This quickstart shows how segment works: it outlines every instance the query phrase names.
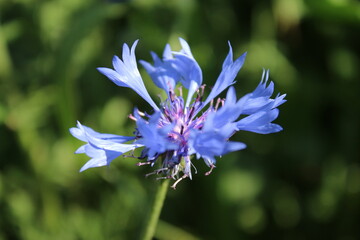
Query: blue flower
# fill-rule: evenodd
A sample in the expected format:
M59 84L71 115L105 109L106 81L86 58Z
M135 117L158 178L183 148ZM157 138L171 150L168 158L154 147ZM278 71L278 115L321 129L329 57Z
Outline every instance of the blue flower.
M165 46L162 59L155 54L151 52L154 64L144 61L140 62L152 79L156 86L165 91L168 99L158 104L154 102L147 91L138 69L135 54L136 40L130 49L128 45L123 45L122 59L114 55L113 60L113 69L102 67L97 69L118 86L131 88L147 102L154 110L150 113L144 113L135 108L130 118L136 122L134 136L122 136L98 133L91 129L78 123L76 128L69 129L72 135L85 143L75 153L85 153L91 158L80 170L108 165L117 157L137 148L142 148L141 154L137 159L145 159L137 165L155 165L158 161L162 167L148 174L163 174L159 179L171 178L175 180L173 188L184 178L192 178L192 168L196 169L192 163L194 155L197 159L202 158L210 169L206 174L210 174L216 163L216 158L228 153L246 148L244 143L229 140L234 133L241 130L264 134L274 133L282 130L281 126L272 122L278 117L279 111L277 107L285 102L285 95L277 94L275 98L271 98L274 91L274 83L269 81L269 71L263 71L262 79L254 91L238 99L233 85L236 77L246 58L246 52L234 61L232 49L229 42L229 52L223 63L221 72L215 84L206 99L203 101L205 88L202 82L202 71L195 59L186 40L180 39L182 49L177 52L171 50L170 45ZM226 99L214 99L227 88ZM188 89L186 99L183 98L181 86ZM177 84L181 87L175 91Z

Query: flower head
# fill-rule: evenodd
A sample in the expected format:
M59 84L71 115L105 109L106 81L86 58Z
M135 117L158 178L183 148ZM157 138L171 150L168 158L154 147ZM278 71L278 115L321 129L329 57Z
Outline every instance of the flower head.
M216 163L216 158L230 152L241 150L247 147L244 143L229 140L234 133L241 130L264 134L282 131L282 127L272 122L277 118L279 111L277 107L285 102L285 94L271 98L274 91L274 82L268 82L269 72L264 70L261 81L254 91L238 99L234 87L235 79L245 60L246 52L234 61L232 49L229 42L229 52L223 63L222 70L216 82L208 96L204 98L205 87L202 83L202 71L192 54L188 44L185 40L179 39L182 49L178 52L171 51L170 45L166 45L162 59L152 52L153 65L145 61L140 62L152 79L155 84L167 93L167 99L159 104L154 102L147 91L138 69L135 56L136 41L131 48L124 43L122 59L114 55L113 62L114 69L101 67L97 69L118 86L131 88L143 98L154 110L150 113L144 113L135 108L130 118L136 122L136 128L133 136L122 136L98 133L91 129L78 123L76 128L71 128L70 131L73 136L87 143L78 149L75 153L85 153L91 158L79 171L83 171L89 168L109 165L111 161L126 152L139 148L144 148L137 158L144 160L137 165L149 165L153 166L158 162L162 164L160 168L148 174L163 174L159 179L170 178L176 180L172 187L175 188L178 182L187 177L192 178L192 157L201 158L210 168L206 175L210 174ZM215 99L224 89L228 89L225 99ZM186 99L182 93L182 87L188 89ZM175 88L180 85L179 89Z

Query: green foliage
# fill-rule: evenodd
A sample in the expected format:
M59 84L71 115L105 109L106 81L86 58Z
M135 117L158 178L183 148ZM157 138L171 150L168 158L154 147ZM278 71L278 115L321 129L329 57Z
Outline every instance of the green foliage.
M123 1L67 0L38 1L30 0L1 1L0 5L0 239L128 239L139 238L147 220L157 182L152 178L143 178L144 173L153 171L148 167L136 167L136 159L120 157L107 168L92 169L80 174L78 170L87 160L86 156L74 156L73 153L81 143L70 136L68 129L76 124L76 119L101 132L109 132L123 135L131 134L134 124L127 117L134 106L147 107L142 99L129 90L117 87L96 71L97 66L111 66L111 55L120 53L122 43L132 44L135 39L140 39L137 51L138 59L150 60L149 49L161 53L166 42L179 47L177 37L183 37L190 43L194 55L203 69L205 81L209 87L216 79L228 50L227 41L231 41L236 57L247 50L248 58L238 77L238 88L242 94L254 89L260 79L262 67L271 69L271 77L280 92L288 94L288 102L281 107L281 117L276 121L286 129L278 134L266 136L244 133L235 136L236 140L247 142L247 150L225 156L218 160L217 169L208 177L198 174L192 181L184 180L175 191L170 189L156 234L158 239L356 239L360 220L360 151L359 53L360 5L356 0L329 0L217 1L145 0ZM159 90L144 76L146 85L155 100ZM198 169L200 173L206 171L205 166Z

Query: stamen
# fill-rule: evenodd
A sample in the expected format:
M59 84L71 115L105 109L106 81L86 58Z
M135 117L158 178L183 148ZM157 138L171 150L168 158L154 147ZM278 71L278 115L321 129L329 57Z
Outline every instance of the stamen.
M159 97L161 103L163 103L164 102L162 97L161 94L156 95Z
M168 170L168 168L162 168L158 169L145 175L145 177L152 176L150 175L158 174L163 171Z
M199 92L199 90L197 90L197 95L195 101L196 102L200 101L201 96Z
M138 166L140 166L152 164L150 163L152 162L148 161L146 162L139 162L135 164ZM128 156L131 157L137 158L138 157L132 156Z
M183 95L182 86L180 86L178 87L179 95L180 96L182 97Z
M176 96L172 89L169 91L169 94L171 102L173 102L174 101Z
M216 166L214 165L212 165L211 164L210 169L209 171L205 173L205 177L206 176L210 175L212 171Z
M170 115L169 111L165 108L163 108L163 111L165 116L171 124L172 120L170 116L168 115Z
M163 176L165 177L160 177L156 178L156 180L160 180L169 179L173 178L170 176Z
M197 95L195 101L195 103L201 102L203 98L204 91L205 85L201 85L199 89L197 89Z
M204 94L204 90L206 86L206 84L202 84L204 85L201 85L200 89L201 87L201 96L205 95Z
M192 116L194 113L195 108L192 106L190 109L188 120L192 119Z
M135 150L133 149L130 154L131 155L121 155L124 157L128 157L132 158L141 159L141 158L134 155ZM134 135L136 135L135 133Z
M197 173L197 169L194 164L190 161L191 166L194 168L195 172L196 175Z
M180 170L179 167L179 165L176 165L172 168L171 173L171 178L174 179L174 180L178 178L178 174Z
M221 104L222 99L218 98L215 106L215 110L217 110L219 106L220 102Z
M136 122L137 120L131 113L130 115L129 113L128 118Z
M221 107L223 107L225 104L225 100L227 99L222 99L221 103Z
M140 116L145 117L146 116L145 113L144 113L139 110L137 111Z
M177 180L171 187L172 188L175 190L176 188L176 186L179 182L188 177L188 176L189 175L185 174Z
M213 98L210 102L209 109L212 108L212 107L214 103L214 99Z

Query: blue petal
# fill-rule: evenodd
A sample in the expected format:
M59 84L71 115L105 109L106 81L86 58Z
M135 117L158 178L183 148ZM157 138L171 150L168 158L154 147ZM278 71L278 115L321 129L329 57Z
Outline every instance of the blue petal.
M111 69L107 68L98 68L99 72L106 76L112 81L119 86L131 88L141 96L145 100L156 110L160 110L159 109L150 96L146 89L137 67L135 55L135 49L138 41L139 40L135 41L130 50L127 44L123 44L123 49L122 60L116 56L114 56L113 61L113 66L115 71Z
M173 68L178 71L181 76L181 82L185 88L189 89L185 107L188 107L192 99L193 95L202 83L202 72L200 67L193 56L190 47L184 39L180 38L179 39L182 49L178 52L173 52L175 58L167 60L172 63Z
M279 113L279 111L278 109L274 109L267 112L263 111L250 115L242 119L237 123L238 127L243 126L258 126L263 125L272 121L276 119Z
M123 143L135 139L135 137L126 136L122 136L113 134L99 133L95 131L89 127L82 125L78 120L77 124L77 128L74 127L69 129L71 134L78 139L85 142L89 142L88 141L87 137L88 135L105 140L110 140L113 142L119 143Z
M271 109L271 108L273 101L274 100L264 97L259 97L255 98L251 96L250 96L247 101L243 110L243 114L250 115L259 111L263 111L267 109Z
M120 136L112 134L105 134L99 133L95 131L88 127L82 125L79 121L76 128L71 128L70 133L75 137L87 143L79 148L75 153L84 153L92 158L82 167L80 171L83 171L89 168L94 167L109 165L112 160L126 152L142 146L141 144L122 144L135 138L133 137Z
M237 151L245 148L247 146L240 142L233 142L227 141L227 137L226 139L221 132L215 131L207 131L195 130L190 133L189 144L190 150L189 154L196 154L199 158L199 156L203 157L206 164L215 163L215 156L221 156L225 154L233 151Z
M233 64L233 54L232 47L230 43L230 41L228 41L229 48L229 52L224 61L222 67L222 69L225 69L232 64Z
M160 88L165 90L164 91L168 94L169 94L170 90L174 90L176 83L179 81L180 77L179 73L171 66L171 62L165 61L161 61L161 60L155 53L151 53L154 62L154 66L153 66L149 63L145 61L140 60L140 62L152 79L155 84ZM169 45L168 44L164 51L164 60L173 58L169 54L169 50L171 55L171 50Z
M279 125L275 124L271 124L271 122L277 118L279 113L279 109L273 109L269 111L263 111L255 113L244 118L237 122L237 126L238 130L242 130L249 131L257 133L266 134L281 131L282 129Z
M168 59L172 59L173 57L170 45L168 44L166 44L163 54L163 56L164 60Z
M162 89L168 94L169 94L170 90L175 88L176 81L172 75L172 71L169 71L167 68L163 67L154 67L149 63L145 61L140 61L140 62L147 72L157 87L161 88Z
M75 155L76 154L86 153L86 152L85 148L87 144L81 146L75 151Z
M270 98L274 91L274 84L275 83L271 82L267 85L268 80L269 76L269 71L264 70L263 73L261 82L259 84L255 90L251 93L249 98L243 110L243 114L247 114L248 115L253 114L260 111L267 111L277 107L287 101L283 98L285 98L286 94L280 96L279 93L274 100Z
M192 98L193 95L200 86L202 83L202 72L200 67L196 61L192 56L181 54L183 53L175 53L175 58L171 60L168 60L172 63L172 67L181 75L181 79L180 80L182 84L185 88L189 89L185 107L188 107Z
M269 123L262 126L257 127L256 129L252 129L251 131L256 133L263 134L268 134L278 132L283 130L283 129L280 125L271 123Z
M244 108L245 103L247 102L248 94L242 98L236 103L236 98L235 89L232 87L230 87L227 93L226 101L222 107L216 111L212 112L208 115L203 129L206 131L211 129L216 130L220 132L227 138L231 136L234 132L236 130L236 126L233 122L238 119Z
M225 148L223 154L225 154L231 152L242 150L246 148L246 144L245 144L241 142L236 142L230 141L226 143Z
M126 152L134 149L137 147L141 147L141 145L139 144L127 144L119 143L119 139L115 139L115 142L110 139L103 138L99 138L98 135L92 133L87 131L86 130L80 123L78 123L78 127L84 132L86 138L86 142L95 147L98 148L106 150L121 152Z
M180 43L182 47L182 48L181 52L191 57L192 58L194 58L191 52L190 46L189 45L183 38L179 38Z
M121 79L123 78L120 74L112 69L103 67L100 67L96 69L101 73L106 76L117 85L123 87L130 87L127 84L120 80Z
M235 88L233 87L229 87L229 88L227 92L225 105L234 105L237 100Z
M134 116L136 119L137 128L141 136L137 141L137 143L144 145L146 149L147 156L150 160L156 157L162 153L168 150L173 150L177 148L177 145L169 141L168 137L168 133L172 130L173 126L169 125L162 128L158 128L158 122L161 116L159 112L155 112L151 117L150 115L149 121L145 121L144 119L139 116L137 109L134 109Z
M282 104L286 102L288 100L283 99L286 97L286 94L281 94L283 95L278 94L274 100L274 102L272 108L275 108Z
M209 95L205 101L204 106L206 105L224 90L231 85L235 83L234 80L239 71L243 65L246 57L246 52L233 62L232 58L233 54L231 46L229 42L229 52L223 64L222 71L219 76L216 82Z
M114 159L118 157L122 154L121 152L111 151L106 151L101 149L95 148L89 145L86 145L86 153L91 159L80 169L80 173L81 172L90 168L97 167L105 166L110 164Z
M269 78L269 70L265 70L264 68L262 75L262 78L258 86L253 92L254 97L258 97L260 96L265 97L269 97L273 94L274 88L274 83L272 82L271 81L267 87L267 83Z
M112 134L99 133L95 131L89 127L83 125L82 126L80 122L77 122L77 127L70 128L70 133L75 137L82 141L87 142L88 140L86 134L94 137L99 138L106 140L110 140L113 142L122 143L130 141L135 139L135 137L125 136L123 136Z
M225 147L225 142L223 137L219 134L215 132L211 131L206 132L198 131L193 131L191 137L190 136L191 139L190 144L194 151L202 156L209 157L218 156L222 155Z

